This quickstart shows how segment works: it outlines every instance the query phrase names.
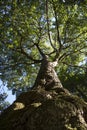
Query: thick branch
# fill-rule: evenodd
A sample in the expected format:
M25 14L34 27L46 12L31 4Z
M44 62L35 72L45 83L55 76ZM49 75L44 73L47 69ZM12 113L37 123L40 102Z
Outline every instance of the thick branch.
M54 1L52 0L54 12L56 23L57 36L57 40L59 44L59 50L58 51L60 52L62 44L61 45L61 41L59 31L59 25L57 15L57 13Z
M57 50L53 44L51 39L50 30L49 25L50 27L49 23L48 10L48 0L46 0L46 14L47 24L48 34L49 40L51 45L54 50Z
M62 49L61 39L60 39L59 26L57 15L56 7L54 1L52 0L53 7L55 19L56 25L57 37L57 43L59 44L59 48L57 49L55 57L54 56L54 61L57 60L58 60L58 58Z
M35 63L40 63L42 61L40 60L33 59L33 57L26 53L23 48L22 45L22 39L21 37L20 44L21 53L27 57L27 58L31 60Z
M39 52L44 59L45 55L41 49L38 44L35 44L35 45L37 48Z

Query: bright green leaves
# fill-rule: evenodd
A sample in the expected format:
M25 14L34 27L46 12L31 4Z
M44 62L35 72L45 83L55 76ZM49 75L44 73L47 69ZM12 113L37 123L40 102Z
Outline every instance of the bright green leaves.
M9 44L8 47L10 49L14 48L13 44Z
M39 65L34 65L35 61L31 59L41 60L42 58L38 49L36 45L37 44L43 53L47 54L50 57L49 60L53 60L56 53L59 53L59 63L61 67L59 68L60 72L64 67L64 72L67 70L66 66L61 65L62 63L61 62L72 65L78 65L84 57L84 53L87 51L87 47L86 43L87 39L87 21L86 23L87 15L86 6L79 5L73 4L67 5L66 3L62 2L62 3L58 0L51 0L47 1L48 3L48 12L46 10L46 2L41 0L34 0L26 1L22 0L21 2L15 0L13 1L9 0L11 1L7 1L1 2L0 16L1 14L0 23L0 31L1 35L0 40L0 47L1 59L3 59L2 64L0 61L0 66L2 67L3 65L3 69L1 70L1 74L3 78L7 81L9 87L10 86L16 86L18 87L33 84L33 82L36 76L37 72L39 68ZM48 18L47 19L47 15L48 13ZM60 43L61 45L61 50L60 47ZM69 70L72 71L74 70Z

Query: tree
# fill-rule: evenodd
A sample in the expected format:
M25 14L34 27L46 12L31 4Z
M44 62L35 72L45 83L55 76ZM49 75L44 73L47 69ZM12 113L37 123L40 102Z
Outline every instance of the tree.
M86 74L84 73L79 72L79 68L78 70L77 68L73 70L76 71L71 73L66 73L66 72L62 74L62 72L60 72L60 79L64 87L68 89L68 90L74 94L78 95L79 96L85 100L86 102L87 100L87 90L86 86L87 86L86 78Z
M15 2L8 0L10 1L1 1L0 3L1 7L0 11L1 17L0 27L1 26L0 49L1 54L0 59L0 75L3 82L6 82L9 88L14 88L16 85L16 88L23 87L27 87L31 86L34 82L33 82L37 74L36 82L33 86L33 87L44 86L44 88L49 90L50 88L49 87L53 85L54 86L62 87L61 83L60 82L54 69L56 66L58 67L57 72L59 73L61 68L67 65L78 66L80 62L84 59L85 54L87 50L87 25L86 18L87 20L86 6L86 2L80 2L79 4L75 3L69 4L69 3L57 0L49 0L44 1L40 0L34 1L13 1ZM39 69L40 64L41 65L40 70Z
M83 2L75 0L71 3L63 0L44 0L46 1L39 0L35 1L35 0L23 1L17 0L13 1L9 0L10 1L1 1L1 11L0 9L2 21L0 25L1 29L0 46L1 55L0 59L1 63L1 70L0 74L2 81L7 83L8 87L12 87L16 86L16 87L29 86L29 82L33 83L32 80L36 79L31 91L26 93L22 93L12 105L4 111L0 117L0 129L3 130L19 130L19 129L23 130L27 129L32 130L70 130L68 129L75 130L87 130L87 103L83 100L77 96L73 96L68 90L64 89L57 75L62 70L66 70L67 66L71 66L83 68L83 66L86 70L86 66L81 65L81 61L83 61L85 57L87 48L87 41L86 43L87 35L87 28L86 17L87 19L86 6L87 2ZM72 67L68 67L68 72L72 73ZM56 66L56 71L54 70Z
M7 95L4 91L2 85L0 85L0 115L2 111L7 108L10 104L9 102L5 101L5 100L7 97ZM1 81L0 80L0 82L1 82Z

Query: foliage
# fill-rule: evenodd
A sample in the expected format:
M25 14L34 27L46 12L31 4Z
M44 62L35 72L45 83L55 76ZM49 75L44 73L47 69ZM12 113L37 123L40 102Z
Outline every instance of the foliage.
M86 80L87 75L83 73L78 72L78 73L68 73L66 72L62 74L61 71L59 76L64 87L71 91L72 93L77 95L81 97L86 101L87 101L87 80L86 82L87 78ZM77 72L77 68L76 71Z
M87 69L84 67L85 65L86 67L87 63L85 62L84 66L80 67L68 66L60 68L60 70L59 77L64 87L71 91L72 93L77 95L81 97L86 101L87 101L87 77L86 79L87 75Z
M2 94L0 91L0 113L10 105L10 103L5 101L6 97L7 99L7 94L3 92Z
M80 64L84 59L87 54L87 21L86 23L87 18L87 14L86 10L87 6L87 2L85 0L85 3L80 1L69 3L58 0L45 0L47 1L39 0L35 1L35 0L18 1L6 0L8 1L2 0L4 1L0 1L0 30L1 34L0 41L0 77L3 82L6 82L8 87L12 89L17 88L15 89L26 87L31 87L34 82L35 79L41 62L43 53L48 56L50 61L58 60L57 72L60 73L62 68L66 70L68 65L68 73L72 74L72 67L69 67L69 65L74 67L79 66L83 66L83 70L84 69L84 65L80 65ZM66 74L65 77L69 77Z

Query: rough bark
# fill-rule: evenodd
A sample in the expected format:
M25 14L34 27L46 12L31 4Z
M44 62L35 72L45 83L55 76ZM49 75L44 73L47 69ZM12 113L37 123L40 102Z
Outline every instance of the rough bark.
M40 69L36 79L35 83L33 87L36 88L44 88L45 90L49 90L55 88L53 87L57 88L55 87L59 88L62 88L63 87L55 71L55 68L57 64L57 61L53 62L49 62L47 58L45 57L42 61Z
M78 97L71 94L70 94L68 90L64 89L54 69L57 63L58 62L49 62L47 58L42 59L42 63L37 77L34 86L34 90L30 90L30 91L26 93L22 93L14 103L8 108L4 111L0 117L0 130L45 130L87 130L87 103Z
M57 93L54 91L46 91L42 89L42 91L34 90L30 91L26 93L22 93L16 101L7 109L4 112L0 117L0 130L87 130L87 103L83 101L83 100L76 96L66 94L65 92L61 92Z

